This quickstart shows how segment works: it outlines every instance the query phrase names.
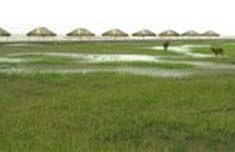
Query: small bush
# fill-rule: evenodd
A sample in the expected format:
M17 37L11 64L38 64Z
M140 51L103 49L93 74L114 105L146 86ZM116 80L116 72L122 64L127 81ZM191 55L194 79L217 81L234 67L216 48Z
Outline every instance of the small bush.
M214 56L223 55L224 53L224 49L221 47L211 47L211 51L216 55Z
M169 47L170 43L171 42L167 41L163 43L164 50L167 51Z

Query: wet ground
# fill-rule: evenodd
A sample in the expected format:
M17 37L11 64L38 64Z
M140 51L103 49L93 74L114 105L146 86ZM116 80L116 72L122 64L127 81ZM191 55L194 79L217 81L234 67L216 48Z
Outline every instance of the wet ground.
M181 55L177 56L168 55L170 56L156 55L143 55L137 54L133 55L127 54L89 54L52 52L28 52L10 53L0 58L0 72L7 73L32 73L36 72L47 73L78 73L101 72L111 72L128 73L140 75L158 76L167 77L184 77L189 75L202 74L208 72L216 72L219 70L234 70L235 66L231 64L220 63L216 63L209 61L204 61L203 58L211 58L215 56L213 54L199 53L192 52L194 48L209 48L211 45L179 45L175 46L170 46L168 51L176 52ZM51 68L48 66L32 67L34 66L16 66L8 65L8 63L16 63L14 64L26 63L26 64L36 60L38 56L51 57L55 57L59 58L61 57L75 60L76 64L93 63L94 66L85 68L84 67L68 66L63 66L55 68ZM96 63L114 63L117 62L124 62L122 63L131 62L156 63L179 64L183 64L192 65L196 68L184 69L166 69L155 67L132 67L128 66L114 67L101 67L95 66ZM187 61L177 60L177 58L181 58L183 57L189 57L198 58L198 59L202 58L202 61ZM163 51L161 46L156 46L151 48L157 51Z

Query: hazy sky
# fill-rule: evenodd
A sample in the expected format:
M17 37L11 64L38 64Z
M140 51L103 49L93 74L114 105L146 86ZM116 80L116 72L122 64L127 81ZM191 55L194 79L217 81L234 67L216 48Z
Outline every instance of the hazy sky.
M0 26L13 33L24 33L37 26L46 26L61 34L66 33L77 27L85 27L98 34L99 34L110 28L120 28L128 32L132 32L144 28L148 28L158 33L159 32L166 29L174 29L179 32L183 32L186 30L194 29L200 32L204 32L205 30L212 29L225 35L235 35L235 2L232 0L1 0L0 19Z

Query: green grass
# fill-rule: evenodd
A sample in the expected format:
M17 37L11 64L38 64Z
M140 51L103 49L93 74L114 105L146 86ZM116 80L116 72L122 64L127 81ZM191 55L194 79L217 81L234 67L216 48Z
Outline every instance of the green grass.
M67 152L152 152L160 151L179 152L209 152L213 151L224 152L235 152L235 95L235 72L231 69L213 72L201 75L178 78L168 78L141 76L118 73L63 74L0 74L0 152L52 152L56 151ZM162 41L126 42L92 42L70 43L34 43L38 45L16 47L0 44L0 57L7 57L10 53L31 52L67 52L105 54L142 54L163 55L164 59L181 61L202 61L226 63L234 64L235 54L235 48L234 41L174 41L171 45L194 44L210 44L221 43L226 49L225 57L211 58L194 58L174 53L151 49L151 47L162 44ZM94 64L78 63L75 59L60 57L36 56L15 56L11 58L31 58L35 60L31 63L1 63L0 65L29 67L34 69L41 68L66 68L72 66L77 68L92 67L124 66L145 67L156 67L166 69L176 69L192 68L191 65L180 63L173 64L169 63L123 62L99 63ZM197 48L194 52L209 53L205 48ZM168 58L174 54L179 58Z
M144 42L138 41L140 42L94 42L66 43L41 43L43 44L33 46L33 45L19 47L0 45L0 53L3 52L7 53L24 52L52 52L50 51L57 52L69 52L90 53L96 53L115 54L119 53L132 54L160 54L160 55L164 54L168 54L177 55L177 53L162 51L164 50L159 50L159 51L151 49L151 47L161 44L160 42Z
M64 57L49 57L46 56L42 57L36 57L31 61L25 64L36 65L63 65L74 64L79 61L75 60L77 59L73 59Z
M4 68L7 67L15 67L19 66L30 67L28 66L34 67L41 66L39 67L60 66L64 66L64 68L75 67L81 68L90 67L124 67L122 66L129 67L152 67L166 69L185 69L194 68L195 66L190 64L180 63L172 63L164 62L166 63L150 62L142 62L138 61L130 62L114 62L116 61L110 62L81 62L84 60L59 57L32 57L31 60L26 61L28 62L18 63L0 62L0 67L1 69L1 64Z
M153 67L167 69L182 69L193 68L194 66L189 64L179 63L166 63L168 62L164 63L150 62L101 62L97 63L91 63L91 65L104 66L118 67L123 66L140 67Z
M235 99L234 93L235 89L235 84L234 75L195 77L187 79L154 78L121 74L112 74L96 73L98 74L76 75L61 75L57 74L45 75L38 74L34 75L0 75L0 151L86 151L93 152L104 151L168 151L235 151L234 141L235 137L234 112L235 106L233 102Z
M110 62L93 62L95 63L84 62L82 62L87 60L80 58L63 57L59 56L34 55L14 55L12 56L8 56L8 58L15 59L13 58L22 59L31 59L26 62L22 63L18 63L18 65L65 65L69 66L69 65L73 66L77 65L79 67L94 66L98 67L100 66L102 67L107 66L112 67L123 66L142 67L153 67L171 69L178 69L193 68L194 66L189 64L179 63L172 63L164 62L166 63L148 62L135 61L130 62L126 61L127 62L118 62L114 61ZM16 64L16 63L1 62L1 64L17 65Z
M221 45L218 45L223 48L224 48L224 55L230 57L235 57L235 43L221 43ZM206 47L208 48L195 48L194 51L195 52L208 54L212 54L213 56L213 53L210 48L211 47ZM210 45L214 46L213 44Z
M32 43L28 42L29 46L9 46L5 44L4 43L0 44L0 53L4 54L5 53L26 52L51 52L49 51L58 52L70 52L91 53L107 53L111 54L115 53L136 54L145 54L166 55L180 55L178 54L173 52L160 50L153 50L152 47L162 45L164 41L135 41L107 42L100 41L98 42L59 42L37 43ZM219 43L223 44L229 45L229 47L234 47L234 46L230 44L234 43L234 41L225 40L227 41L219 40L186 40L184 41L171 41L171 45L193 44L202 44L211 45Z

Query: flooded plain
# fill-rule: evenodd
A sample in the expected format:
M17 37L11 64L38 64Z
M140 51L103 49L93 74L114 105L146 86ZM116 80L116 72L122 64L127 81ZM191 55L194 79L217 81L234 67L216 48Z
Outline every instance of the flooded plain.
M180 54L180 56L167 55L153 55L131 54L86 54L82 53L50 52L28 52L10 53L0 58L0 64L16 63L18 64L22 63L26 63L25 66L0 66L0 72L7 73L32 73L36 72L43 73L80 73L103 72L110 72L127 73L139 75L159 76L164 77L181 77L191 75L202 72L205 72L209 70L217 70L235 69L235 66L231 64L219 63L215 63L211 61L190 61L178 60L176 59L181 57L206 58L211 58L215 56L212 54L197 53L193 52L193 49L198 48L209 48L211 45L179 45L177 46L170 46L169 51L175 52ZM130 63L135 62L148 63L175 64L181 64L192 65L196 68L178 69L172 69L153 67L134 67L128 66L103 67L99 67L99 66L91 68L77 67L62 67L58 69L50 68L46 67L34 68L28 68L26 64L36 60L38 56L43 57L52 57L59 58L61 57L69 59L73 59L78 64L84 64L91 63L95 64L104 63ZM156 46L151 48L157 51L163 51L162 46Z

